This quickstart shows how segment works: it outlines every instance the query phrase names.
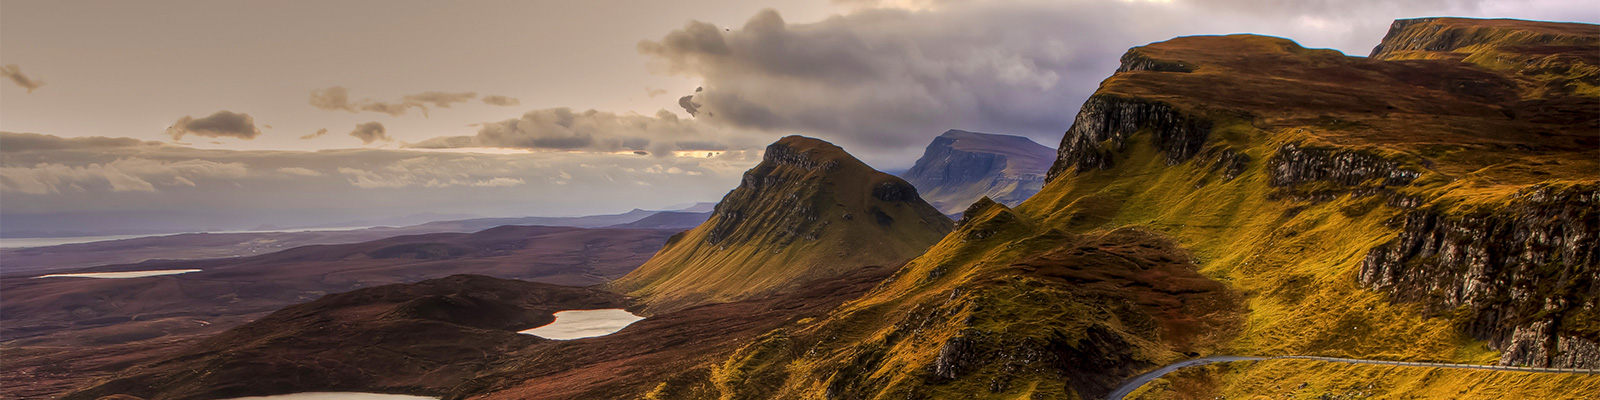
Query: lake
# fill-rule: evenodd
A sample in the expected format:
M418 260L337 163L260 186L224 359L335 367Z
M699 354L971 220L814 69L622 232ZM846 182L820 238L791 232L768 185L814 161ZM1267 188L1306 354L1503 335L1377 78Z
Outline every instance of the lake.
M621 309L600 309L596 310L568 310L554 313L556 320L550 324L535 328L518 332L555 340L569 340L596 337L608 335L620 330L627 326L644 318L633 314Z
M134 271L112 272L76 273L53 274L43 275L35 278L71 277L107 279L122 279L155 276L172 275L203 271L199 269L175 269L173 270L156 270Z

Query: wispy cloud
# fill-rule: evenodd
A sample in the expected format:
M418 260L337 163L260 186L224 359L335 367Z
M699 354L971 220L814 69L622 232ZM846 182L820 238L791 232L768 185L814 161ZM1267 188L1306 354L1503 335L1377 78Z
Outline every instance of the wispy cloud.
M0 66L0 74L15 84L25 89L28 93L32 93L36 89L44 85L44 82L30 77L23 73L19 66L14 64Z

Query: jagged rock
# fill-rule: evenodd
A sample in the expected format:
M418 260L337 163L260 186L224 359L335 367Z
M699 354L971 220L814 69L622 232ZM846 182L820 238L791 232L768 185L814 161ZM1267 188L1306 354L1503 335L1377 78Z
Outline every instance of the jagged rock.
M1143 129L1150 129L1154 135L1154 145L1165 154L1165 161L1170 166L1186 161L1199 153L1209 136L1212 122L1180 112L1168 104L1151 100L1101 94L1092 97L1084 103L1075 120L1064 136L1058 151L1058 158L1047 174L1046 183L1068 170L1110 169L1114 163L1114 153L1124 149L1128 136Z
M1130 50L1123 55L1120 59L1120 64L1116 72L1144 71L1173 72L1191 72L1195 70L1196 66L1192 64L1180 61L1156 60L1136 50Z
M1387 186L1406 185L1420 177L1420 173L1402 168L1399 163L1382 157L1358 151L1311 147L1290 143L1282 145L1269 161L1272 172L1269 183L1274 186L1290 186L1313 181L1328 181L1347 186L1356 186L1373 179L1383 178L1382 185Z
M962 336L958 336L948 339L938 352L938 356L934 364L934 375L946 379L958 379L963 371L975 362L977 357L976 348L972 339Z
M1431 209L1413 211L1405 216L1400 237L1369 252L1361 266L1358 277L1365 286L1389 293L1395 301L1423 303L1441 314L1464 306L1475 315L1466 331L1505 352L1501 364L1568 367L1600 363L1600 359L1581 360L1559 351L1563 337L1574 336L1567 346L1575 354L1586 354L1600 334L1592 331L1572 332L1567 327L1593 324L1593 312L1600 297L1600 187L1591 184L1561 188L1546 186L1524 191L1503 208L1465 215L1454 215Z

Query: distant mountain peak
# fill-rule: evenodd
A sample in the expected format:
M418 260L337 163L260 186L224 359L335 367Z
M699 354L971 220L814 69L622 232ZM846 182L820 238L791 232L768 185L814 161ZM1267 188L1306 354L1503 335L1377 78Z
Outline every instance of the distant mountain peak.
M791 135L768 146L762 162L745 173L740 185L719 201L710 219L694 229L674 237L653 259L614 284L614 288L641 297L654 309L661 310L711 302L730 301L782 290L794 283L833 276L868 265L894 266L915 256L951 231L953 223L921 198L913 186L899 178L875 170L832 143L812 138Z
M1013 206L1035 193L1042 187L1044 175L1054 161L1056 151L1025 137L974 132L952 129L935 138L915 165L903 175L909 182L916 186L925 198L946 214L959 213L979 198L988 197L998 202Z

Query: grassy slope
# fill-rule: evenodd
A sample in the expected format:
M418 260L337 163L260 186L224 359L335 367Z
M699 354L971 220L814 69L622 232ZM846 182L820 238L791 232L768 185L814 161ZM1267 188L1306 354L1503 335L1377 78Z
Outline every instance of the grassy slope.
M1600 375L1571 374L1555 375L1534 373L1317 362L1309 360L1267 360L1217 364L1181 370L1150 383L1130 395L1128 399L1171 399L1175 400L1228 398L1233 399L1265 398L1336 399L1362 398L1383 399L1429 398L1436 399L1590 399L1593 393L1600 393Z
M1594 184L1593 132L1559 124L1533 124L1500 116L1526 93L1484 68L1448 60L1384 61L1346 57L1330 51L1304 49L1279 38L1234 36L1183 38L1134 50L1158 60L1181 60L1200 67L1189 73L1143 71L1120 73L1104 82L1098 94L1159 101L1213 125L1207 147L1249 154L1251 161L1237 178L1225 179L1204 156L1169 167L1148 129L1132 134L1116 156L1114 168L1063 174L1014 211L997 206L969 214L968 222L864 298L840 308L827 320L775 332L713 370L710 384L685 393L665 384L657 397L686 393L702 398L1073 398L1095 391L1095 374L1125 375L1195 354L1312 355L1398 360L1490 363L1496 354L1460 332L1457 318L1426 316L1418 306L1391 304L1384 295L1360 288L1354 273L1367 251L1396 237L1401 209L1386 204L1392 199L1417 198L1442 211L1494 206L1532 185ZM1132 228L1167 236L1189 249L1203 274L1243 293L1246 311L1238 325L1214 325L1210 336L1181 348L1166 331L1146 332L1131 323L1139 313L1120 311L1115 301L1084 294L1078 286L1016 273L1011 266L1060 245ZM1321 180L1290 187L1272 187L1269 160L1287 143L1355 151L1392 160L1422 176L1408 187L1384 188L1376 180L1347 186ZM939 377L938 365L957 337L1019 350L982 353L983 361L953 379ZM1115 361L1102 366L1058 361L1073 351ZM1278 379L1297 379L1326 372L1310 368L1280 370ZM1053 358L1029 351L1040 343L1070 347ZM1099 346L1122 341L1126 354L1092 354ZM1484 373L1486 383L1517 383L1516 377ZM1526 391L1548 394L1558 386L1529 386Z
M674 238L648 262L613 284L612 288L642 298L654 312L705 303L738 300L785 289L796 283L825 278L867 265L894 266L916 256L950 230L950 221L916 196L911 186L898 178L872 169L831 143L795 136L783 139L768 148L769 158L746 174L745 182L726 196L710 220ZM815 165L811 168L783 163L771 156L780 145ZM884 186L908 190L911 198L896 200L879 199L879 188Z

